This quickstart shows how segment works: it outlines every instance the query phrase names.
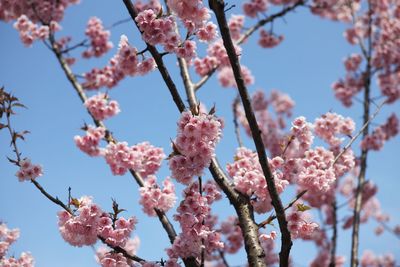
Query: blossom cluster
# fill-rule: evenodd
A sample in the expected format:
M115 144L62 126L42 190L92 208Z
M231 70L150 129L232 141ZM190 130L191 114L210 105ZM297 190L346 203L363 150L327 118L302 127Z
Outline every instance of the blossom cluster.
M77 145L79 149L90 156L97 156L101 155L103 151L101 150L99 146L100 142L105 136L105 130L103 127L99 127L95 128L92 126L88 126L86 130L86 135L82 137L78 135L74 137L75 144Z
M228 253L233 254L237 252L243 245L243 237L241 229L239 225L238 218L234 216L229 216L226 220L221 223L220 230L221 234L225 237L224 246L224 251Z
M0 258L3 258L6 254L8 250L12 243L14 243L19 237L19 233L20 235L19 229L9 229L5 223L0 223Z
M111 219L109 214L102 211L102 210L97 204L93 203L91 198L85 196L76 201L74 205L78 208L73 215L64 210L58 213L59 222L58 223L60 232L64 240L72 246L89 246L95 244L99 236L103 238L105 242L113 246L124 246L133 230L137 220L133 217L127 219L121 217L115 220Z
M352 137L351 135L355 129L355 124L353 120L348 117L344 118L344 117L336 113L328 112L315 120L314 125L314 133L320 138L326 142L332 147L337 147L343 142L342 138L337 137L337 135L343 135Z
M140 199L139 203L142 205L144 213L148 214L150 216L157 216L155 209L166 212L172 208L176 202L175 187L169 178L165 179L163 182L163 188L160 188L157 184L157 178L153 175L149 175L144 182L144 186L139 189L140 193Z
M117 101L113 100L110 101L108 95L103 93L99 93L99 94L93 96L86 100L84 104L91 114L96 120L104 120L108 118L112 117L119 113L120 111L119 105Z
M209 9L203 5L203 1L199 0L172 0L168 1L168 5L171 9L173 13L177 16L184 22L186 27L190 30L197 29L203 26L205 22L210 18Z
M395 259L393 255L389 253L384 255L374 255L376 254L369 250L365 250L362 255L360 261L360 263L361 267L379 267L377 266L384 267L394 267L395 265Z
M41 1L37 0L28 1L22 0L17 0L13 1L0 1L0 19L8 22L12 20L17 20L13 26L19 31L21 41L27 46L31 46L34 41L39 40L43 40L49 37L50 32L54 32L60 29L59 22L63 19L64 13L66 8L73 4L77 4L80 0L69 0L59 1L45 0Z
M283 40L284 38L282 35L278 36L276 36L273 34L263 29L261 30L260 31L260 38L258 42L259 45L263 48L271 48L275 47L280 44Z
M314 222L310 221L309 216L310 215L305 212L295 211L291 211L287 216L288 224L288 228L291 233L291 236L296 239L296 238L300 238L306 240L307 240L311 239L314 232L319 226Z
M22 252L19 258L11 257L6 257L7 252L9 248L19 237L19 229L9 229L5 223L0 223L0 266L5 267L17 267L21 266L26 267L34 267L34 260L32 256L29 252Z
M11 1L0 1L0 20L3 20L7 22L18 18L22 15L25 15L31 20L35 23L41 21L48 24L52 21L60 22L63 18L65 9L71 5L79 3L79 0L65 0L61 1L43 0L33 0L28 2L24 0L15 0ZM34 6L36 8L31 8Z
M155 68L155 62L153 58L149 58L140 60L138 56L138 50L130 45L126 36L122 35L120 39L118 50L116 55L110 59L109 64L101 69L95 68L84 74L85 80L82 86L86 89L97 89L104 87L112 88L118 84L121 80L127 76L145 75Z
M236 82L234 78L230 64L229 58L223 44L222 39L220 39L210 44L207 49L207 55L202 58L195 58L193 62L196 73L201 76L204 76L210 73L217 68L218 74L218 78L222 86L227 87L236 87ZM242 74L246 85L254 84L254 78L251 73L249 69L243 65L241 65ZM241 55L241 47L235 44L235 51L237 55Z
M193 176L201 176L203 172L204 168L208 167L214 154L215 147L222 135L223 121L212 114L201 113L197 115L192 114L189 110L182 113L178 123L178 132L177 137L173 145L174 150L169 159L169 166L172 172L172 177L176 179L179 183L188 184L191 182Z
M100 19L96 17L93 17L89 19L86 29L85 34L90 40L90 47L85 51L81 54L85 58L96 57L100 57L109 51L113 46L112 42L109 41L110 35L110 31L105 30Z
M394 137L398 134L399 130L399 120L396 115L396 114L393 113L387 120L384 124L374 129L372 133L368 135L362 140L361 145L362 149L367 150L371 149L372 150L380 150L383 146L385 142Z
M18 178L19 182L25 181L29 181L37 178L38 177L43 175L43 171L41 166L40 165L32 164L30 160L31 159L24 159L19 162L20 169L17 171L16 175Z
M240 39L241 35L241 31L242 31L244 26L245 16L241 15L232 15L229 20L228 22L228 26L230 31L231 38L234 40L236 40Z
M134 170L144 177L151 175L157 172L165 155L163 152L162 148L155 147L147 142L143 142L133 146L129 147L126 142L120 142L115 144L111 143L107 146L104 152L104 156L112 171L113 175L123 175L130 169Z
M264 260L267 265L268 266L272 266L278 263L279 263L279 257L277 253L274 253L275 244L275 240L278 234L274 231L270 231L272 232L269 234L259 234L260 244L264 251L265 255Z
M227 165L227 169L228 173L233 180L236 190L247 196L251 197L251 203L257 213L264 213L272 209L271 198L268 192L266 179L261 168L257 154L246 148L242 147L237 149L235 156L235 161L232 163ZM274 178L276 189L281 194L289 182L283 179L283 173L277 169L283 164L283 158L277 157L270 160L271 164L270 164Z
M90 156L103 156L110 167L113 174L116 175L124 175L130 168L142 176L145 177L156 173L160 167L165 155L162 148L155 147L148 142L142 142L132 146L129 146L127 142L110 143L104 148L100 147L100 142L106 135L105 129L101 127L94 128L93 126L87 126L85 136L75 136L74 139L75 143L79 149Z
M217 251L223 249L223 245L220 234L217 231L213 230L213 220L208 220L208 216L210 215L210 205L215 201L221 198L221 195L215 185L211 184L201 190L198 183L193 183L184 190L184 199L177 209L178 214L174 215L174 219L179 222L182 229L182 231L175 240L171 248L167 250L169 257L173 259L178 257L185 258L191 257L200 258L201 256L202 248L204 248L206 255L210 255L213 251ZM204 197L200 191L202 191L205 195Z
M39 26L31 21L26 15L21 15L14 24L14 28L18 30L19 31L19 35L22 42L24 45L28 46L32 45L33 42L37 40L45 40L49 35L50 31L49 26L43 25Z

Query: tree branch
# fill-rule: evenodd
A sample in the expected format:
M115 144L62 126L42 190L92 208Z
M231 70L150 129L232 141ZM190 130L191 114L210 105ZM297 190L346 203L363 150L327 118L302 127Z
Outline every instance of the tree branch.
M305 190L297 194L295 198L290 202L289 203L284 209L286 211L290 208L306 193L307 193L307 190ZM269 224L278 217L275 215L271 215L265 220L258 224L259 228L262 228Z
M345 146L341 151L335 158L332 164L332 165L336 164L336 163L340 158L351 146L354 142L364 131L369 124L373 121L380 111L383 106L387 103L385 99L381 104L380 103L374 113L371 115L361 128L356 135L351 138L351 139Z
M361 149L360 166L360 172L358 178L353 216L354 216L353 223L352 239L351 248L351 267L358 267L358 255L359 239L360 217L361 210L363 185L364 186L367 167L367 163L368 149ZM363 139L368 135L369 131L369 126L368 122L370 114L370 97L371 73L371 62L372 44L371 40L372 34L372 9L371 5L370 0L368 2L368 15L369 19L368 24L368 51L365 51L365 48L360 41L360 45L367 63L366 68L364 75L364 92L363 115L363 122L368 125L363 129Z
M289 265L289 256L292 243L290 232L289 232L284 208L276 188L274 178L268 164L265 148L255 116L251 106L250 98L242 76L241 69L235 50L233 42L231 38L224 11L224 2L220 0L209 0L210 7L214 12L217 18L223 42L229 58L242 102L256 148L260 164L267 183L267 187L276 213L282 235L282 239L281 250L279 254L281 267Z

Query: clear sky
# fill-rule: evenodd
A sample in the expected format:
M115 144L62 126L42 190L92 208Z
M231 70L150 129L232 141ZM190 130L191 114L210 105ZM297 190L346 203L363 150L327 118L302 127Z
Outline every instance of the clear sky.
M21 109L13 119L15 130L30 130L26 142L19 142L23 155L31 158L33 162L43 164L45 175L38 180L51 193L65 200L70 185L74 196L91 195L104 209L111 210L111 198L115 198L126 211L125 216L134 215L140 220L135 233L140 236L141 244L138 255L143 258L156 260L165 256L164 249L170 245L157 219L145 217L138 202L138 187L130 176L113 176L102 158L90 158L75 147L73 137L81 133L80 128L84 122L91 123L90 118L76 94L64 75L52 53L40 41L29 48L24 47L19 40L18 33L11 25L0 22L0 83L15 94L29 109ZM261 88L267 92L275 88L287 93L295 100L294 117L303 115L310 121L330 110L356 119L358 129L362 113L361 105L357 103L350 109L345 108L334 98L330 85L344 75L343 58L358 49L348 45L342 35L345 26L313 16L303 7L286 17L274 23L274 32L286 35L283 43L275 49L265 50L256 46L257 36L243 46L242 63L250 68L255 78L255 84L248 89L252 92ZM12 228L19 227L22 236L9 252L17 256L23 251L31 251L38 267L86 267L97 266L91 247L75 248L63 241L58 231L56 214L60 209L46 199L29 183L20 183L15 176L16 168L7 162L6 157L12 155L7 132L0 131L0 218ZM146 140L157 146L162 146L168 155L170 151L170 139L176 136L176 124L179 114L159 73L156 71L144 77L127 78L110 92L111 97L119 101L123 113L105 123L119 140L124 140L133 145ZM384 211L391 214L393 223L400 223L398 157L400 142L398 137L389 142L380 153L370 152L367 178L373 180L379 187L378 195ZM97 1L83 0L81 4L67 9L61 35L72 35L75 42L82 41L87 20L94 15L101 18L106 26L128 17L122 1ZM224 137L217 147L217 154L222 164L232 161L233 154L237 146L233 132L231 104L236 94L235 89L222 89L214 76L198 93L199 99L209 107L216 103L217 115L225 117ZM121 34L126 34L131 42L140 49L144 46L133 24L127 23L112 30L112 40L115 47L100 60L80 60L73 67L74 72L80 74L96 66L102 67L115 52ZM368 248L379 253L391 251L400 260L399 240L385 232L381 237L375 237L373 230L377 223L373 222L361 227L361 251ZM315 255L314 245L296 241L292 253L296 266L306 266ZM339 253L349 258L350 232L339 231ZM166 60L173 78L183 96L184 91L173 56L166 56ZM223 218L233 213L233 209L224 198L214 209ZM385 107L376 119L376 123L383 122L391 112L400 110L398 105ZM244 263L244 253L228 259L232 265ZM165 161L157 176L162 179L170 174ZM240 1L229 1L238 4L228 13L241 13ZM287 201L294 196L290 189L283 197ZM253 149L251 140L247 139L246 144ZM255 21L247 20L247 25L252 25ZM354 144L355 150L359 151L358 144ZM204 49L198 52L204 56ZM350 212L344 210L342 215Z

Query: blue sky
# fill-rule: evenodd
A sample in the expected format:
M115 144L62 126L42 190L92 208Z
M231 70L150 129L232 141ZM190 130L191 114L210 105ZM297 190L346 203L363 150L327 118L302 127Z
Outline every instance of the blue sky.
M139 235L142 244L137 254L141 257L154 260L165 257L164 248L170 245L157 219L144 216L138 203L138 187L130 176L113 176L102 158L89 158L75 147L72 137L83 132L79 130L84 122L92 123L81 102L65 77L52 53L42 43L36 43L30 48L23 47L12 25L0 22L0 57L2 61L0 69L0 83L15 94L29 108L20 110L14 118L14 129L31 131L26 142L20 142L21 151L34 162L43 165L45 175L38 180L50 193L66 200L70 185L74 196L90 195L105 209L111 210L111 198L116 198L122 208L128 209L124 216L135 215L140 220L135 233ZM359 129L362 112L361 105L356 103L351 109L344 108L334 97L330 85L345 73L341 59L358 49L348 45L342 35L345 26L313 16L303 7L274 24L274 32L286 35L283 43L275 49L263 50L256 45L257 35L243 46L242 63L250 68L255 78L255 84L248 89L252 92L261 88L268 92L272 89L278 89L289 94L295 101L294 117L302 115L311 120L330 110L354 118ZM97 266L91 247L74 248L63 241L58 231L56 214L59 208L47 200L29 183L20 183L14 175L17 169L6 161L6 156L12 155L9 146L9 138L5 131L0 131L1 156L0 161L0 219L7 222L8 226L21 228L21 237L9 252L16 255L25 250L32 251L38 267L84 267ZM144 77L127 78L110 92L111 97L119 101L123 113L105 123L118 139L133 144L147 140L157 146L162 146L168 155L170 151L170 139L176 136L176 124L179 114L158 72L154 72ZM400 223L399 202L399 177L397 167L400 142L398 137L389 142L380 153L370 152L367 177L380 186L378 196L385 211L391 214L394 223ZM82 41L87 20L92 16L98 16L107 25L128 17L122 1L97 1L83 0L81 4L67 9L61 35L72 35L75 42ZM222 89L214 77L198 93L199 99L209 107L215 103L218 115L225 118L224 137L217 147L218 159L224 164L231 161L237 146L233 132L231 104L236 94L234 89ZM81 60L73 67L74 73L82 73L96 66L103 66L115 52L121 34L126 34L131 42L140 49L144 46L133 24L128 23L112 29L112 38L115 48L99 60ZM372 222L361 227L361 250L369 248L379 253L391 251L400 259L399 240L387 233L377 238L372 234L376 223ZM315 254L314 245L296 241L292 251L296 266L306 266ZM339 232L339 253L349 258L350 232ZM173 56L166 56L166 60L173 78L183 96L184 91ZM223 218L234 211L223 198L214 211ZM376 119L376 123L383 122L391 112L400 110L399 104L385 107ZM229 259L232 265L244 263L244 253ZM161 180L170 174L165 162L158 176ZM228 13L240 13L240 1L230 1L238 5ZM286 201L294 196L290 190L282 196ZM253 149L251 140L247 139L246 144ZM255 22L247 20L248 26ZM354 146L358 152L358 144Z

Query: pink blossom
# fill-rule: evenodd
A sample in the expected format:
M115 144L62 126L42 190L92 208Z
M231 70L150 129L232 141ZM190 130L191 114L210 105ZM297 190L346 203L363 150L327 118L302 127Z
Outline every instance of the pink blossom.
M30 160L31 159L24 159L19 162L20 169L17 171L16 175L18 179L20 182L33 180L43 175L43 171L41 166L40 165L32 164Z
M143 207L143 211L150 216L157 216L155 209L166 212L172 208L176 202L175 187L174 185L168 177L163 181L163 188L159 187L156 182L156 177L153 175L149 175L146 179L143 187L139 188L141 197L139 202Z
M268 1L266 0L249 0L249 1L243 4L243 10L245 14L246 15L252 18L256 17L259 14L257 13L262 13L266 11L268 6Z
M99 94L93 96L86 100L84 104L89 111L95 119L100 120L104 120L108 118L112 117L119 113L120 111L119 105L117 101L113 100L110 101L108 95L103 93L99 93Z
M89 246L95 244L97 240L97 236L98 232L97 229L99 225L100 219L103 213L99 206L93 204L91 198L84 197L79 200L79 207L76 215L72 215L65 211L61 211L58 213L59 223L59 230L64 240L71 245L80 247L85 245Z
M223 122L214 115L202 113L195 115L188 111L184 111L178 123L178 134L174 144L174 151L169 160L169 166L172 172L172 177L176 179L179 182L186 184L190 182L193 176L201 176L203 172L204 168L208 167L214 154L215 147L219 140L222 134Z
M311 238L313 233L319 226L315 222L311 222L309 218L309 214L305 212L293 211L287 215L288 225L288 229L290 230L292 238L300 238L306 240L312 239Z
M227 169L228 173L233 180L236 190L252 198L251 202L254 207L254 210L258 213L264 213L272 209L271 200L268 191L265 177L264 176L256 153L246 148L242 147L237 149L235 156L235 160L232 164L227 164ZM278 193L282 193L285 188L288 184L288 181L282 179L284 174L276 167L280 167L280 165L274 164L270 164L274 176L275 184ZM278 160L276 159L271 161L273 162Z
M338 135L351 136L355 128L355 124L353 120L349 117L345 118L339 114L328 112L315 120L314 125L314 130L316 135L326 142L332 147L337 147L343 142L343 138L339 138Z
M20 233L19 229L9 229L5 223L0 223L0 259L4 257L5 257L6 254L9 248L19 237Z
M399 130L399 121L396 115L396 114L393 113L387 120L385 123L374 129L372 133L368 135L363 139L361 143L361 147L365 150L379 150L383 147L384 143L398 134Z
M138 144L131 147L130 148L126 142L120 142L115 144L111 142L106 148L104 154L106 161L109 165L114 175L122 175L126 173L130 169L131 169L137 172L141 175L145 177L154 173L157 172L161 165L162 160L165 156L162 149L153 146L147 142L143 142Z
M344 62L345 67L348 72L355 71L358 69L362 61L362 56L358 54L353 54L346 58L346 60Z
M99 57L103 55L109 51L113 46L112 42L109 41L110 35L110 31L104 29L102 22L99 18L93 17L89 19L86 29L85 34L90 40L90 46L87 50L82 53L82 56L86 58L95 57Z
M100 127L95 128L92 126L88 126L87 130L86 131L86 135L82 137L80 136L75 136L74 139L75 143L78 147L80 150L84 152L90 156L97 156L102 155L103 151L99 146L100 141L105 137L105 132L104 128Z
M244 26L244 22L245 18L243 15L232 15L230 19L229 20L228 25L232 39L234 40L238 40L241 36L241 32Z
M186 22L187 25L188 21L194 24L196 28L203 26L205 21L207 21L210 17L208 8L203 5L203 1L199 0L169 0L168 5L171 9L181 20Z
M223 248L223 244L220 239L221 239L220 233L216 232L207 221L208 216L210 213L210 199L200 193L199 187L199 183L193 183L184 190L184 198L177 210L178 214L174 215L174 219L179 222L183 232L176 238L171 248L166 251L171 259L179 257L183 258L192 257L200 257L202 249L204 246L206 255L210 254ZM208 195L208 191L202 191Z
M0 266L5 267L21 267L19 266L28 267L34 267L34 260L33 256L29 253L25 252L22 252L19 259L13 257L7 258L1 258L0 261Z
M284 38L282 35L278 36L273 35L273 34L266 31L267 30L262 29L261 31L260 29L260 38L258 42L259 45L263 48L272 48L278 45L282 42Z
M237 87L235 78L231 67L227 67L220 68L218 74L218 79L222 87ZM245 66L242 65L241 68L242 73L242 77L245 83L245 85L250 85L254 83L254 78L251 73L249 69Z
M228 253L233 254L237 252L243 245L243 237L241 229L239 225L238 218L233 216L229 216L226 220L221 223L221 233L225 238L226 239L224 243L224 250Z
M210 42L214 40L217 36L217 27L214 23L210 22L208 22L208 23L198 30L196 34L200 41Z

